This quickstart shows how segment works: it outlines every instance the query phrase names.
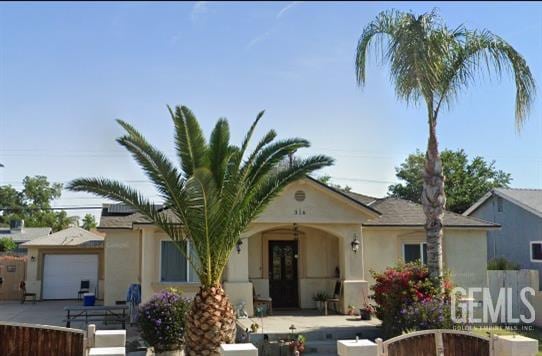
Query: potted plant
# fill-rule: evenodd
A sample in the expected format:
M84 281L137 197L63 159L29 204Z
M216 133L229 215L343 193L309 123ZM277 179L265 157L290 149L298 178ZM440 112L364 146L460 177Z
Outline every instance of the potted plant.
M299 354L303 354L305 349L305 343L306 339L304 335L303 337L301 334L297 336L297 338L290 342L289 347L292 352L292 354L296 355L296 350Z
M147 343L153 347L157 355L166 355L170 356L177 355L181 355L181 350L183 346L183 342L185 319L191 304L189 300L181 297L180 293L173 290L165 290L153 295L149 301L139 307L138 328L143 338Z
M317 302L316 303L317 310L322 311L324 308L324 304L327 299L329 299L329 297L326 292L322 291L318 292L313 296L313 301Z
M259 328L259 324L255 322L253 322L250 327L251 328L251 332L254 333L256 333L257 332Z
M374 308L370 305L368 304L364 304L364 305L361 309L360 307L360 312L361 320L371 320L371 317L374 312Z
M356 314L356 307L352 305L348 305L348 309L347 314L350 316L352 316Z

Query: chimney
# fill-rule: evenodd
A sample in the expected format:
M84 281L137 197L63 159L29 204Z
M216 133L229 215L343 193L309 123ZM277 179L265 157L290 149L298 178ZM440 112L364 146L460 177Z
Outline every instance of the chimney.
M24 220L10 220L10 231L18 231L23 232L24 230Z

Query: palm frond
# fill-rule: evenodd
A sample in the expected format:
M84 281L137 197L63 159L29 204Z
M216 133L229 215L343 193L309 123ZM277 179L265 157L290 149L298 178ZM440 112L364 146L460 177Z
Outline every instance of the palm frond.
M225 118L218 121L207 144L196 119L190 110L184 107L176 107L175 112L170 109L175 125L175 142L181 168L175 167L165 155L148 143L136 129L124 121L118 121L127 133L116 141L129 151L165 200L167 213L159 210L136 190L119 182L101 178L77 179L70 183L68 188L77 191L85 191L129 205L170 236L174 241L181 242L188 240L197 257L186 253L185 244L178 244L179 249L187 258L203 285L210 286L220 282L223 270L240 235L248 225L286 185L318 169L333 163L331 158L324 156L316 156L297 161L289 168L278 168L279 164L286 156L299 149L310 146L307 140L296 138L273 142L277 134L271 130L260 140L245 161L241 164L256 126L264 112L259 113L240 147L229 144L229 127Z

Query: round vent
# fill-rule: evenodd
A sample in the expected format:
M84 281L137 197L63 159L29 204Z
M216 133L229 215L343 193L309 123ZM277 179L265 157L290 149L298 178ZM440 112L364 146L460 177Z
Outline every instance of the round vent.
M297 201L301 202L305 200L306 196L304 191L300 190L296 191L294 196L296 201Z

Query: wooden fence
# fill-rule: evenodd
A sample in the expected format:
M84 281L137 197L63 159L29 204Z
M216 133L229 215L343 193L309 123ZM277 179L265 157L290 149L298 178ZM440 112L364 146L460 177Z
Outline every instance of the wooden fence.
M511 291L511 301L508 301L508 295L506 295L507 303L511 302L512 310L511 315L515 318L519 318L521 314L527 317L532 313L527 308L527 306L521 301L520 294L521 290L526 287L530 287L537 291L539 290L539 275L537 270L531 270L524 269L520 270L488 270L488 285L491 296L493 306L498 305L499 292L506 293L506 289L500 289L503 288L509 288ZM498 319L500 320L501 316L499 314ZM530 297L530 293L526 295Z
M377 339L378 351L379 356L449 356L462 356L466 355L489 356L493 356L493 338L480 336L465 331L445 330L425 330L406 334L384 341Z
M0 352L2 356L47 356L52 355L75 356L80 356L84 355L85 343L85 335L83 330L73 329L58 327L39 325L0 322Z
M21 281L25 280L26 268L26 257L8 256L0 256L0 300L15 300L20 299L20 295L19 285Z

